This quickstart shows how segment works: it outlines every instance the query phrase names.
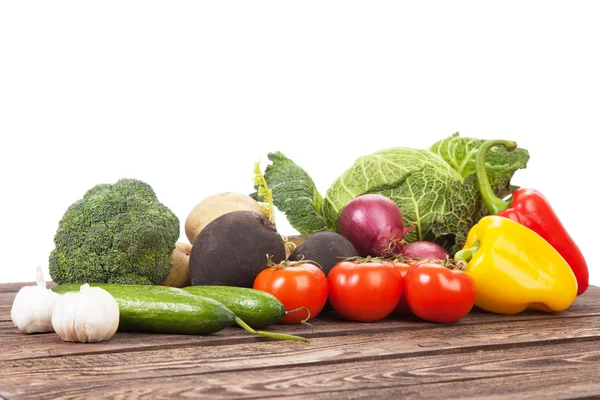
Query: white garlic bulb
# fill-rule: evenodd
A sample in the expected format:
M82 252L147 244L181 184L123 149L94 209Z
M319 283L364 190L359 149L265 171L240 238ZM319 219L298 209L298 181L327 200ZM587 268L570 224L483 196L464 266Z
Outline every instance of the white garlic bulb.
M115 333L119 324L119 307L113 296L104 289L97 287L91 287L86 283L80 287L80 291L67 293L61 296L55 306L52 318L52 325L55 331L64 341L79 342L98 342L110 339Z
M15 326L23 333L41 333L53 331L52 322L52 315L55 304L60 295L46 288L46 284L41 266L38 266L36 276L37 285L33 286L25 286L20 289L13 302L11 310L11 318Z

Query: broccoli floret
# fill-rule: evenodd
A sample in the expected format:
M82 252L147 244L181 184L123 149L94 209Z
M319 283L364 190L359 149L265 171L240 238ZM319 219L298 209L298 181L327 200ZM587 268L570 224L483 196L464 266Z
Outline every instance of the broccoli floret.
M113 184L99 184L88 190L84 197L73 204L68 208L60 221L54 238L55 248L49 256L49 271L52 278L56 283L85 282L117 283L126 284L157 284L166 278L172 266L171 254L179 237L179 220L171 210L159 202L153 189L146 183L133 179L122 179Z

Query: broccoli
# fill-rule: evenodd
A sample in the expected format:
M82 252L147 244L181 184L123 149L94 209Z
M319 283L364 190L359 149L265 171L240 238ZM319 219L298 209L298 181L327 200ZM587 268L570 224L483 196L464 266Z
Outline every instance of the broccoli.
M133 284L157 284L166 278L172 266L171 254L179 237L179 220L171 210L159 202L153 189L146 183L133 179L121 179L114 184L99 184L87 191L82 199L78 200L68 208L60 221L54 238L55 248L49 256L49 272L55 283L86 282Z

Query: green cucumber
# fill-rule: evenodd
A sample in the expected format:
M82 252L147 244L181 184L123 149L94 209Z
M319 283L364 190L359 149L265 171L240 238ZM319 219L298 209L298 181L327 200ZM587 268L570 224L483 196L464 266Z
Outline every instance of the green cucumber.
M102 288L111 294L118 303L120 312L119 331L130 331L181 334L211 334L236 324L248 332L261 336L275 339L308 342L308 340L298 336L260 331L256 331L222 303L211 298L200 296L178 288L152 285L133 285L90 283L90 286ZM81 283L69 283L53 287L52 291L60 294L79 291Z
M182 288L183 290L192 294L201 296L213 299L223 304L237 316L253 328L260 328L280 322L286 314L285 307L276 297L269 293L262 291L247 288L228 286L210 286L203 285L199 286L191 286Z
M233 325L235 321L235 314L218 301L193 295L183 290L171 287L146 285L129 285L93 283L91 286L103 288L113 296L118 303L120 312L119 331L131 331L178 334L211 334ZM79 290L81 284L63 284L52 288L54 292L62 294Z

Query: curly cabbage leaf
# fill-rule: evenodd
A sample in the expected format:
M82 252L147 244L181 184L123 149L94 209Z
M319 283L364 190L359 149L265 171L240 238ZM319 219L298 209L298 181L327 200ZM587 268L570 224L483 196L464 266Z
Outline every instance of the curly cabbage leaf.
M504 197L515 189L515 187L511 187L510 182L515 171L526 168L529 157L529 153L526 149L518 148L510 152L501 146L496 146L489 150L486 156L486 168L491 185L494 191L497 196ZM430 150L441 157L464 178L475 173L475 166L476 156L480 146L486 141L483 140L464 137L460 137L458 132L449 137L435 143L431 146Z
M274 205L285 214L290 224L302 235L306 236L319 231L329 230L321 213L323 198L316 188L314 182L307 172L280 152L268 153L268 158L273 163L266 167L264 177L272 192ZM259 193L249 195L257 200L261 201Z

